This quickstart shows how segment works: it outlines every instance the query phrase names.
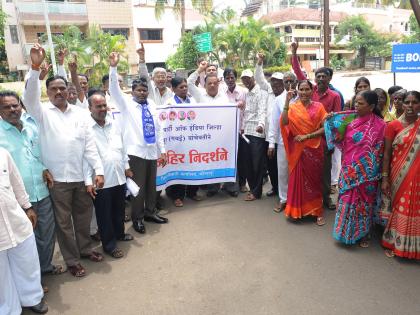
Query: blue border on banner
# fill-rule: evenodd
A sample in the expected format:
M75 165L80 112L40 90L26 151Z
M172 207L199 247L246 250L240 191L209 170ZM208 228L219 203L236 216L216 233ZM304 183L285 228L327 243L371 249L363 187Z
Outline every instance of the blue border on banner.
M172 171L160 176L157 176L156 181L156 185L160 186L164 185L170 181L175 180L185 180L190 181L212 179L231 177L236 178L236 168L222 168L218 169L203 170L193 171L184 171L182 170Z

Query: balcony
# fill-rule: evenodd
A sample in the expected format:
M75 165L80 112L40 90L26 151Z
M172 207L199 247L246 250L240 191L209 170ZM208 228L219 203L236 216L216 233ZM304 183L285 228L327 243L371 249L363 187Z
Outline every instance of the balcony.
M88 23L88 17L86 3L82 2L71 2L45 1L48 9L50 24L53 25L83 25ZM44 16L44 7L42 1L20 1L16 2L16 8L21 25L45 25Z

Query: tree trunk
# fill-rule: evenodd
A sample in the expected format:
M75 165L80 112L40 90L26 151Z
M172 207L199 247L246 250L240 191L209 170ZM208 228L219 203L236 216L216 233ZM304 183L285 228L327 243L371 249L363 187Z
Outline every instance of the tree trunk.
M360 64L361 68L365 68L366 58L367 51L366 48L362 47L360 49Z
M181 36L184 35L185 31L185 0L181 1Z
M420 27L420 5L418 0L410 0L411 6L413 10L414 14L419 25Z

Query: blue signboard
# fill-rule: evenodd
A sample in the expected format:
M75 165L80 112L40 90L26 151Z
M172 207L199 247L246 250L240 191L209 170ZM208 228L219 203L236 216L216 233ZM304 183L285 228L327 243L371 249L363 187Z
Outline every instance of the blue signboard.
M414 44L398 44L393 46L392 53L392 61L391 72L420 72L420 43L416 43Z

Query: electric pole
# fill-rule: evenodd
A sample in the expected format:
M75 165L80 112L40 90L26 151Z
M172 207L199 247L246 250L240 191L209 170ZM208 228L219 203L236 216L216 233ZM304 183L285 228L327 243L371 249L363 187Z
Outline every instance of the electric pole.
M327 67L329 66L329 39L330 35L329 16L329 0L324 0L323 3L323 17L324 43L324 66Z

